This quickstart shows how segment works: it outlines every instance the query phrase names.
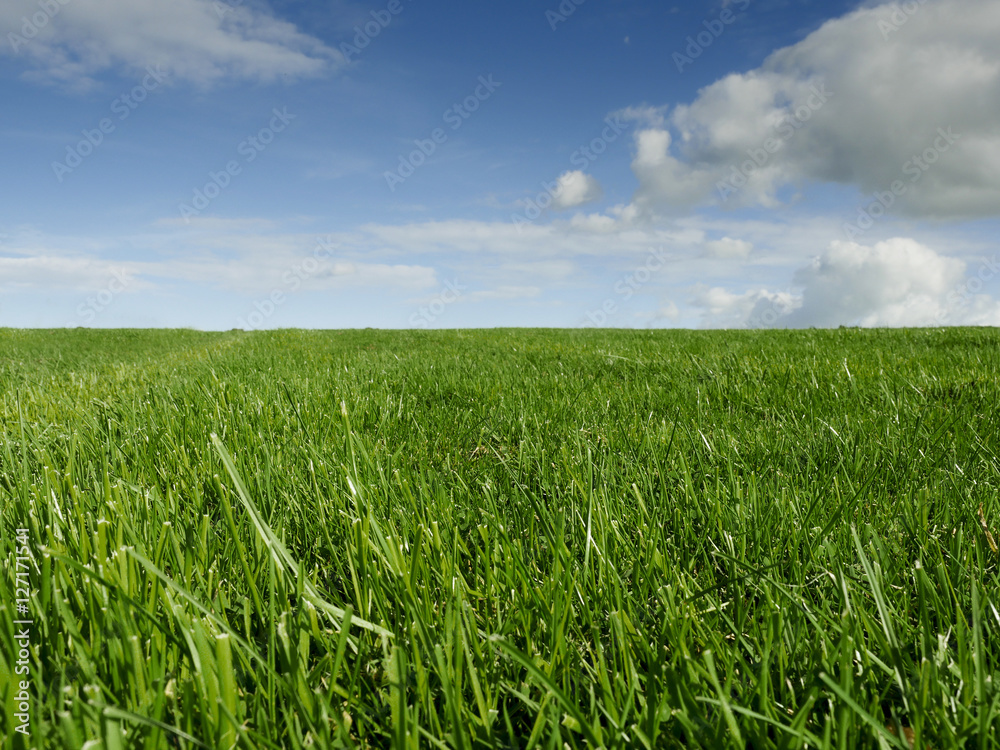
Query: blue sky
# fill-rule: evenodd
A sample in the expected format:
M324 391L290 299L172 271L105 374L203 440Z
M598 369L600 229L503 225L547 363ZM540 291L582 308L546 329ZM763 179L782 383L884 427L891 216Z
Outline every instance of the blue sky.
M174 0L10 0L0 10L0 85L6 106L0 119L0 326L190 326L199 328L548 326L687 327L1000 324L1000 259L995 239L1000 211L1000 3L944 0L890 4L774 0L663 4L635 0L479 3Z

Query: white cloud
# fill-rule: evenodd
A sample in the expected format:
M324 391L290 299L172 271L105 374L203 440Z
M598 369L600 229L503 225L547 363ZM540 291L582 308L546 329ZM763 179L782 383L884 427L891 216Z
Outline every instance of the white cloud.
M680 310L675 302L668 300L659 308L650 315L645 315L639 314L640 319L645 317L648 324L653 324L661 322L675 323L681 319L682 315Z
M94 76L109 69L121 69L133 75L149 66L162 66L171 80L186 80L205 87L228 77L266 82L284 76L305 76L320 73L333 62L341 63L342 55L256 4L231 4L216 0L51 0L49 12L40 11L40 5L32 0L5 0L0 6L0 34L3 38L2 50L30 60L34 67L33 77L77 87L92 85Z
M569 222L569 226L574 230L587 233L604 234L616 233L631 229L638 228L639 210L633 203L628 205L617 205L610 208L604 213L596 213L588 214L578 213L573 215Z
M536 261L505 263L500 266L499 271L526 277L544 280L549 282L562 280L571 276L578 269L573 262L566 260L549 260L547 261Z
M737 294L719 287L698 290L693 303L701 310L703 324L714 327L795 327L853 325L868 327L893 327L955 325L1000 325L1000 301L981 293L985 282L1000 274L1000 254L984 261L969 274L965 261L945 256L909 238L894 238L870 246L838 241L832 242L827 250L795 274L794 283L802 292L755 290Z
M457 278L471 287L463 301L531 300L531 304L560 306L567 318L544 318L544 325L572 320L572 307L593 310L607 298L623 304L620 324L738 327L1000 325L1000 254L987 244L928 234L929 242L900 237L864 246L836 241L810 262L805 250L828 242L830 226L810 220L784 223L686 218L671 229L649 225L622 225L607 232L591 231L568 221L518 228L503 222L455 221L366 226L330 237L320 263L311 263L321 245L316 234L290 233L253 219L208 219L189 225L162 222L143 235L97 238L51 236L18 227L0 243L0 294L46 294L58 299L70 291L81 293L80 301L110 286L117 270L128 275L127 297L150 299L182 289L222 300L264 298L274 290L328 292L333 310L352 292L389 306L440 288L440 278ZM667 266L637 292L632 306L624 305L622 280L632 278L654 250L665 259ZM706 279L705 272L730 265L739 266L729 279ZM706 254L723 260L706 264ZM685 290L693 293L684 306Z
M383 286L424 289L437 284L436 274L433 268L418 265L346 262L334 262L328 270L317 273L317 285L321 284L327 288L342 288L348 286ZM331 284L330 281L339 282Z
M662 106L656 107L648 105L642 105L638 106L631 106L614 113L619 119L627 121L637 122L646 126L659 127L663 125L667 110L667 106Z
M646 213L666 208L687 208L704 201L713 183L718 177L718 170L693 167L669 153L672 139L668 130L652 128L635 132L636 154L632 162L632 169L639 182L639 188L634 202Z
M105 287L115 278L128 277L128 293L176 282L187 282L235 292L255 294L290 287L314 291L370 287L392 290L423 290L437 285L436 269L425 265L373 261L362 257L355 247L336 245L336 238L319 238L315 236L260 232L261 222L252 219L201 221L197 229L176 230L168 223L161 223L167 230L124 241L127 246L140 243L152 251L144 259L109 260L121 240L85 241L67 237L27 235L5 242L0 257L0 290L27 289L71 289L88 293Z
M265 257L251 256L235 259L226 259L222 253L212 253L193 259L152 261L136 264L137 270L146 276L200 283L238 292L257 293L292 286L296 289L319 291L360 287L381 287L385 289L419 290L435 286L437 282L436 271L427 265L375 263L339 258L336 253L316 259L308 247L301 248ZM276 238L275 245L284 244Z
M471 302L499 300L509 300L536 297L540 295L541 291L540 287L528 286L501 285L495 289L472 292L463 295L461 300Z
M701 287L696 289L692 302L693 306L700 311L701 323L704 327L717 328L737 328L766 326L773 322L766 312L770 310L775 321L782 314L797 307L802 301L790 292L774 292L763 289L755 289L740 293L731 292L721 287Z
M556 189L553 194L552 209L557 210L565 210L586 204L600 199L603 194L600 184L597 179L580 171L567 171L558 178Z
M619 224L614 217L605 214L597 213L589 214L577 213L570 220L569 225L574 229L582 232L608 234L618 231L620 228Z
M896 3L860 9L827 23L797 44L774 52L758 70L729 75L703 89L692 103L677 107L669 117L669 127L652 125L637 132L634 171L640 184L634 201L648 212L722 200L772 206L781 187L811 181L853 184L866 194L889 190L895 180L905 188L894 209L920 217L970 217L1000 215L1000 44L1000 3L971 0L927 0L907 16ZM736 177L729 192L722 182ZM884 24L896 18L891 30Z
M748 257L753 249L752 243L742 240L734 239L727 236L720 239L706 242L704 248L704 257L723 259L743 259Z
M66 290L91 291L105 287L114 279L130 281L125 285L133 291L147 285L132 283L138 266L132 262L112 263L95 257L63 257L52 253L27 257L0 256L0 289L10 290L17 287L46 287Z
M247 218L241 217L195 216L186 217L172 216L154 221L154 226L194 231L219 231L257 233L274 229L276 225L273 220L256 217Z
M651 247L685 245L703 239L703 235L695 231L648 226L634 226L626 219L599 215L577 216L569 221L560 221L547 224L524 224L517 226L509 222L489 222L469 220L428 221L395 225L379 224L362 225L350 238L360 246L374 247L408 256L431 254L493 254L510 259L528 257L535 260L587 256L603 258L644 257Z
M803 303L794 316L804 324L833 325L843 322L865 321L876 325L887 319L890 324L916 319L920 322L930 323L937 308L936 301L959 283L964 274L965 264L960 260L942 257L930 249L907 239L894 239L868 247L853 243L834 241L826 252L796 274L796 280L804 286Z

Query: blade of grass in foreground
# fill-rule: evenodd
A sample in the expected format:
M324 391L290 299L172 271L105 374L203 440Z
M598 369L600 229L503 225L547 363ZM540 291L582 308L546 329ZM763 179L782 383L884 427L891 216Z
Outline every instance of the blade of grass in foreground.
M212 433L211 438L220 457L236 487L238 497L249 515L263 542L270 551L275 565L280 571L290 578L294 578L294 572L299 570L299 566L282 542L277 537L263 518L250 498L249 494L229 453L216 434ZM341 625L346 615L346 611L326 601L312 582L306 578L302 583L308 600L316 607L336 617ZM393 634L386 629L360 618L353 617L351 623L380 635L389 637Z

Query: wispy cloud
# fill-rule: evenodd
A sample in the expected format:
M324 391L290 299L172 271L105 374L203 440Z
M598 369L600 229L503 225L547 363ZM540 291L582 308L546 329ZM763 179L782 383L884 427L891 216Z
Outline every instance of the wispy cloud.
M108 70L128 73L159 65L169 69L173 81L185 80L200 86L208 86L232 79L268 82L284 76L302 77L318 74L343 64L343 54L258 6L214 0L51 0L55 12L42 11L39 4L30 0L6 0L0 6L0 50L30 61L29 78L83 89L94 84L96 76ZM42 24L40 13L48 19Z

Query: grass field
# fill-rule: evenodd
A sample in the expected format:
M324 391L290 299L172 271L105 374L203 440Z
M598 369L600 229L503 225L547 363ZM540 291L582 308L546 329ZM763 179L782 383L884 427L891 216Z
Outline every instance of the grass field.
M0 486L4 570L0 580L0 731L5 747L73 748L581 747L863 747L1000 748L1000 400L1000 330L845 330L786 332L545 331L200 333L187 331L0 331ZM17 676L16 551L30 550L30 671ZM15 731L19 679L30 680L30 737Z

